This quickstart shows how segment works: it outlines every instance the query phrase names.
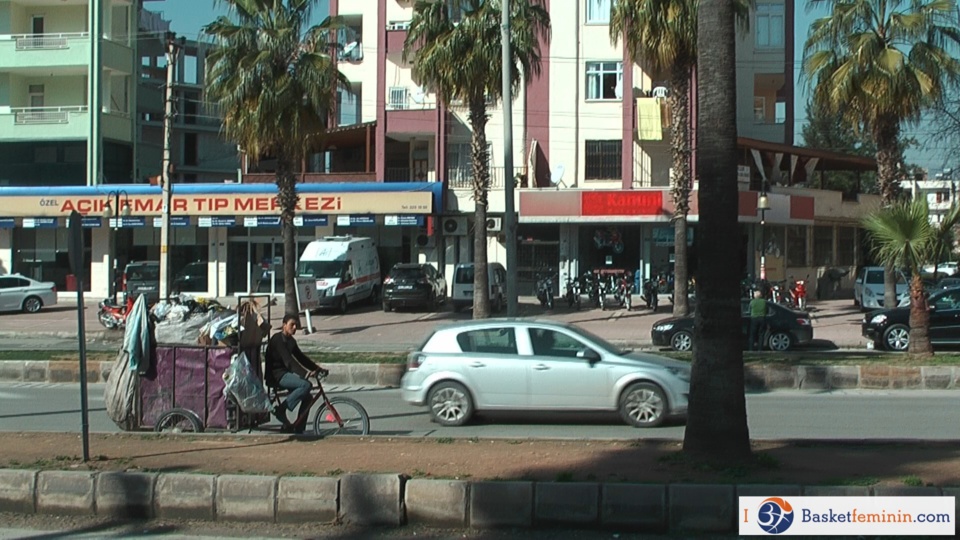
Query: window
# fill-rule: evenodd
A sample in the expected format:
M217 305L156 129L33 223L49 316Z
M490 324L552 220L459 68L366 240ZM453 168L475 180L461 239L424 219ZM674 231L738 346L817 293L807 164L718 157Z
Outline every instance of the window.
M765 98L761 96L755 96L754 99L754 116L755 120L760 121L764 121L766 116L765 107Z
M954 292L948 292L950 293L945 293L936 298L932 302L933 306L938 310L951 310L960 309L960 293Z
M587 83L586 96L586 100L616 100L621 98L622 94L622 77L623 71L622 62L586 62L586 85Z
M585 144L585 179L589 180L604 179L620 179L622 175L622 140L588 140Z
M794 267L803 267L807 266L807 226L787 226L787 266Z
M457 336L457 341L462 351L466 353L474 353L517 354L517 349L514 329L510 328L492 328L469 331L461 333Z
M784 8L783 4L757 4L756 9L756 48L783 48L784 44Z
M834 264L833 260L834 256L833 250L834 244L833 232L834 230L832 226L814 226L814 265L821 266L826 266Z
M836 264L840 266L851 266L855 265L856 249L856 228L852 227L837 227L837 259Z
M611 7L611 0L586 0L586 22L589 24L608 24L610 19Z
M586 347L577 340L565 334L552 330L535 328L530 330L530 338L534 355L545 356L576 358L579 351Z
M935 203L950 203L950 195L949 191L937 191L935 194Z

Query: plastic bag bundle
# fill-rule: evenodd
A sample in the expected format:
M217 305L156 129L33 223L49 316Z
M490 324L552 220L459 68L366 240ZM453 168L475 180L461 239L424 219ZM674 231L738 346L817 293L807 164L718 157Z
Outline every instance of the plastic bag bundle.
M232 357L231 363L224 373L223 378L225 382L224 393L225 399L232 396L237 403L241 411L245 413L262 413L271 411L271 404L266 392L259 378L252 370L251 366L245 354L241 353Z

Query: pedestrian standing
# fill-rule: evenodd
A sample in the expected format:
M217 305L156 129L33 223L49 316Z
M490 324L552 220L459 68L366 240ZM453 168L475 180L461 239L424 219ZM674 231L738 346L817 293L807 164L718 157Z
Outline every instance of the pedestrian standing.
M749 341L749 347L751 351L758 351L762 349L768 306L766 300L760 290L754 291L754 297L749 304L750 322Z

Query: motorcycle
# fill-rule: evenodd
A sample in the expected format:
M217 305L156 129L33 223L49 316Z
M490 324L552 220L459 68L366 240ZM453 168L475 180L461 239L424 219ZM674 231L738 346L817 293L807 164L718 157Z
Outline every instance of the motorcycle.
M632 275L630 272L626 272L616 279L615 297L619 301L620 305L630 312L632 308L632 298L633 290Z
M554 306L553 279L551 275L545 274L537 279L536 288L536 295L542 306L549 310L553 310Z
M571 279L568 277L566 287L566 294L565 296L569 307L579 310L581 303L581 287L579 278L575 278Z
M134 302L133 295L128 295L125 304L118 304L112 298L105 299L98 304L98 320L106 329L123 329L128 315L132 309Z
M641 296L646 303L646 307L655 311L657 310L658 302L659 289L657 280L653 279L647 279L643 284L643 288Z
M801 279L793 282L788 291L788 295L794 307L800 310L805 310L807 293L806 288L806 280Z

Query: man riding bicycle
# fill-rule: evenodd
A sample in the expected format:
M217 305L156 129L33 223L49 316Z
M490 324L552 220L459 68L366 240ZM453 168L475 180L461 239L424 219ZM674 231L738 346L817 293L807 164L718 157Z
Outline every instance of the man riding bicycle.
M269 340L266 352L266 380L269 387L291 390L286 400L273 409L274 415L281 421L284 430L303 434L307 417L305 408L311 403L307 398L313 385L307 379L318 374L327 375L329 371L320 367L301 351L294 337L300 321L296 315L288 314L283 317L281 331L273 335ZM299 404L297 416L299 422L291 425L286 414Z

